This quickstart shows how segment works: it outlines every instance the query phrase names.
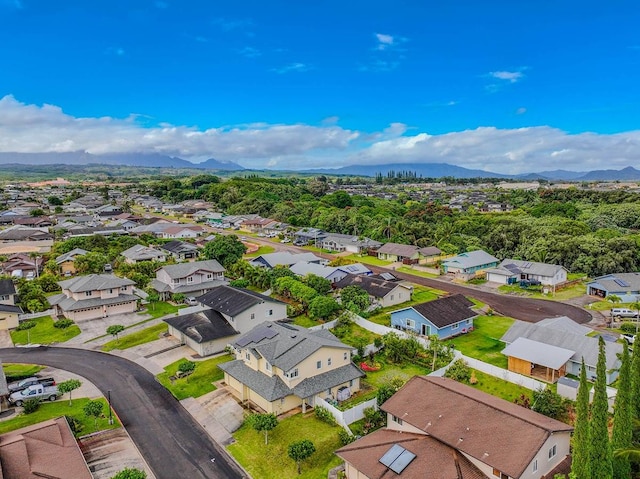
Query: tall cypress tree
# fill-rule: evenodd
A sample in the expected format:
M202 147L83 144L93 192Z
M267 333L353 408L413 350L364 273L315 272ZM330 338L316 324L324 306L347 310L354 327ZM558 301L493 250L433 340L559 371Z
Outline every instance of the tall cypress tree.
M586 367L584 361L583 357L580 376L580 383L577 395L576 404L576 413L575 426L572 441L572 476L576 479L590 479L588 455L589 443L589 393L590 385L587 380L586 373Z
M630 394L632 405L631 409L633 418L640 420L640 334L637 334L634 342L631 363L631 394Z
M625 343L623 351L619 376L618 388L614 408L614 414L612 438L612 448L614 451L620 449L629 449L632 443L632 421L631 396L630 358L627 345ZM614 479L627 479L631 477L631 468L628 459L619 457L614 457L613 462L613 474Z
M596 370L596 378L594 388L594 396L591 408L591 420L589 434L590 442L589 440L588 459L591 478L604 479L613 479L612 456L611 444L609 439L608 424L608 405L606 387L606 369L605 346L604 340L601 335L599 338L599 352Z

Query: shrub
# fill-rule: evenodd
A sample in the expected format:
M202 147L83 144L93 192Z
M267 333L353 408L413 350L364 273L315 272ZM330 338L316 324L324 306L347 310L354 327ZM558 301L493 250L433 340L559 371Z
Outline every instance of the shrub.
M182 374L188 374L193 372L196 366L196 363L188 360L185 360L179 364L178 369Z
M72 432L76 438L81 433L84 427L84 426L80 420L72 416L64 415L66 416L64 416L67 421Z
M637 327L635 323L629 322L624 322L620 325L620 329L623 333L628 334L634 334L636 333L636 329Z
M315 416L320 420L326 423L331 425L335 425L336 421L334 417L327 409L320 406L315 407Z
M352 442L356 439L355 435L349 434L345 429L341 428L338 432L339 439L342 446L344 446Z
M26 321L20 322L18 326L16 328L17 331L27 330L35 327L38 324L34 321L32 320L28 320Z
M69 327L74 324L74 321L70 319L64 318L65 319L61 319L54 322L54 327L57 328L61 329L65 329Z
M40 405L40 399L36 398L32 398L24 401L23 404L24 413L26 414L30 414L38 410L38 409Z
M246 279L242 278L229 282L229 286L233 287L242 288L246 288L250 285L250 281Z
M470 382L471 374L471 369L463 359L455 360L447 370L444 376L459 382L466 383Z

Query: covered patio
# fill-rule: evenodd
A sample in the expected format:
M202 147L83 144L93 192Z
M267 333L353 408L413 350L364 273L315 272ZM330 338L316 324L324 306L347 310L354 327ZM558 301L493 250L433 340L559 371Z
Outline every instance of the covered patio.
M508 370L521 374L534 377L552 383L566 374L566 364L575 353L571 350L554 346L520 337L506 347L502 353L508 357Z

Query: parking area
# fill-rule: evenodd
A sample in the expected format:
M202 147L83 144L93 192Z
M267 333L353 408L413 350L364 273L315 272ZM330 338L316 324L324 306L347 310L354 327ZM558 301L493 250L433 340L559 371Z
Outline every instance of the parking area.
M150 317L146 314L130 313L106 317L76 322L81 330L81 334L69 340L66 344L81 344L106 334L106 330L109 326L116 325L122 325L126 327L140 322ZM113 338L107 337L105 342Z

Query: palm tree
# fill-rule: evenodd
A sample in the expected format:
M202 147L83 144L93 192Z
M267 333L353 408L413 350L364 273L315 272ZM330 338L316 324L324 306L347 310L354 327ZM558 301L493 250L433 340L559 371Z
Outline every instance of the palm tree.
M617 295L613 294L609 295L608 294L606 300L610 302L613 304L614 308L616 304L621 302L622 298ZM613 320L613 313L611 310L610 319L608 323L610 325L611 325Z

